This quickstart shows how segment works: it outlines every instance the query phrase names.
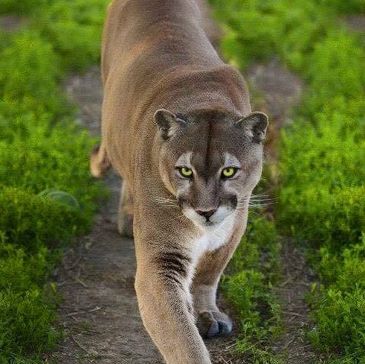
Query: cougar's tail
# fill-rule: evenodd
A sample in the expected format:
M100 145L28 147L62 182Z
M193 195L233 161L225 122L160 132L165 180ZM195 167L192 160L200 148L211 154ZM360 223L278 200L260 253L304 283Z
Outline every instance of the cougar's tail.
M108 158L107 153L104 147L102 145L100 146L96 146L93 150L90 157L90 170L93 177L99 178L103 176L109 169L111 166L111 164Z

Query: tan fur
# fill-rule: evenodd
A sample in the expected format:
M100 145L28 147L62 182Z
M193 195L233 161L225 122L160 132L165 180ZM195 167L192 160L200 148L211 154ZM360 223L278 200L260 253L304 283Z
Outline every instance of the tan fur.
M106 152L105 148L102 148L98 146L96 147L95 147L91 154L90 159L90 171L93 177L99 178L103 176L107 171L109 169L111 165L107 155Z
M248 199L261 174L262 147L252 139L262 140L263 130L255 134L244 117L244 128L238 129L239 120L252 112L245 84L240 74L220 59L211 43L216 37L216 26L207 17L208 9L203 0L116 0L110 5L104 32L102 51L102 73L104 85L104 95L102 125L102 144L91 156L91 170L94 176L100 177L110 165L123 177L123 183L118 230L131 235L130 224L132 217L137 259L136 290L140 311L145 327L168 364L210 364L211 360L197 327L203 333L214 330L221 324L229 331L231 323L229 318L217 308L215 298L218 282L246 227ZM180 155L197 146L192 162L204 169L205 162L200 160L209 147L215 156L211 167L221 161L218 151L222 142L231 149L235 147L241 156L249 152L247 160L242 160L242 181L235 185L243 185L239 198L246 197L231 217L234 225L223 222L216 232L224 235L223 241L210 241L212 236L186 216L178 206L174 164ZM163 117L172 118L181 113L191 120L190 134L177 138L172 150L162 136L164 132ZM204 199L196 192L186 192L191 205L203 212L210 209L215 200L215 194L201 183L202 187L196 186L197 191L207 191ZM177 116L176 128L169 131L179 133L179 121ZM170 113L155 114L160 109L168 109ZM208 142L206 149L199 142L204 139ZM161 117L159 130L154 119ZM249 146L241 146L246 139ZM213 119L218 121L211 125Z

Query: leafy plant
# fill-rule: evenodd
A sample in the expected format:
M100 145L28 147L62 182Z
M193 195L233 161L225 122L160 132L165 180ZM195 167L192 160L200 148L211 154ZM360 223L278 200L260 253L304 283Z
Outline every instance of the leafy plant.
M326 354L329 362L348 363L364 361L365 351L364 338L365 326L363 256L359 251L365 231L365 143L365 78L364 69L365 53L361 37L346 30L341 15L364 10L364 0L342 1L323 0L319 1L289 0L269 1L265 0L231 1L211 0L216 10L217 18L222 22L225 33L222 48L227 58L242 68L256 60L263 61L275 55L301 75L307 83L303 103L297 110L292 125L282 132L280 147L280 169L279 203L276 210L278 232L293 236L306 247L312 265L318 273L321 279L318 289L314 289L311 295L312 314L316 322L316 329L308 334L314 346ZM243 262L238 280L246 283L248 265L242 253L237 254ZM264 276L255 274L249 279L257 285ZM248 291L241 294L247 308ZM250 248L245 252L250 256Z
M96 206L96 200L104 194L99 184L92 181L89 174L88 156L95 140L74 123L75 108L67 102L58 85L64 76L66 70L81 69L98 59L99 39L106 0L63 1L33 0L17 1L3 0L0 6L0 12L9 12L28 15L26 24L21 30L13 34L0 34L0 144L0 363L40 363L44 352L52 349L60 336L59 330L55 328L56 311L55 286L47 282L54 266L59 260L62 249L74 236L85 232L89 225Z
M222 286L226 297L233 305L240 320L240 336L236 345L236 350L251 358L253 362L277 363L281 362L280 358L271 352L270 346L280 333L282 329L281 324L281 312L278 300L272 289L280 277L279 259L280 243L274 226L272 222L263 217L252 217L247 231L230 263L228 272L223 279Z

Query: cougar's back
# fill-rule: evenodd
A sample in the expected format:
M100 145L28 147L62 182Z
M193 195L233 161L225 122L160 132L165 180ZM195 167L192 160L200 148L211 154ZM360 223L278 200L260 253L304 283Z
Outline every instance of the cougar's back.
M196 102L201 102L201 108L207 101L217 108L237 109L248 108L244 82L238 72L223 63L210 41L206 30L210 28L206 16L207 12L203 0L115 0L109 7L107 20L104 31L102 51L102 69L104 88L102 134L111 163L127 179L141 158L148 158L149 153L145 153L146 144L152 144L156 128L152 120L153 113L160 107L168 106L176 112L186 111L197 106ZM222 86L227 82L227 95L222 95ZM219 90L215 93L215 86L219 83ZM199 93L199 100L194 95ZM175 99L180 101L174 105Z

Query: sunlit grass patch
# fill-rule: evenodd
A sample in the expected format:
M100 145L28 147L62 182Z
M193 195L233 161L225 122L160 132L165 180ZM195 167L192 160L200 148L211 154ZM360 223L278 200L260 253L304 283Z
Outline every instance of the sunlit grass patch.
M269 348L282 331L281 311L278 299L272 288L278 281L281 275L279 266L280 242L273 223L265 218L253 215L246 233L239 246L231 262L227 273L222 281L222 285L225 296L233 306L239 319L239 336L235 348L239 352L254 362L278 363L282 360Z
M364 71L365 55L362 39L358 34L350 33L338 17L348 13L363 11L365 3L361 0L347 1L320 1L288 0L268 1L262 0L238 1L212 0L218 17L223 24L225 32L222 48L227 58L237 65L244 67L256 60L265 61L274 55L278 57L292 69L300 74L307 84L303 104L298 108L291 124L282 134L280 149L280 170L279 202L276 209L277 227L280 234L289 234L307 249L309 259L320 278L309 299L316 326L308 335L316 349L324 354L323 360L333 363L355 363L364 361L365 349L364 341L365 323L363 273L360 249L365 231L365 192L364 188L365 172L365 75Z
M27 16L27 23L16 33L1 34L0 39L0 262L0 363L43 363L43 353L54 348L60 336L59 330L55 327L57 294L54 285L48 282L52 269L59 260L63 248L76 235L84 233L90 225L97 199L103 195L101 185L92 181L88 168L88 157L95 140L73 123L75 108L66 99L59 86L67 70L78 70L95 62L99 56L99 42L106 1L65 1L14 1L6 0L0 3L0 13L10 12Z

